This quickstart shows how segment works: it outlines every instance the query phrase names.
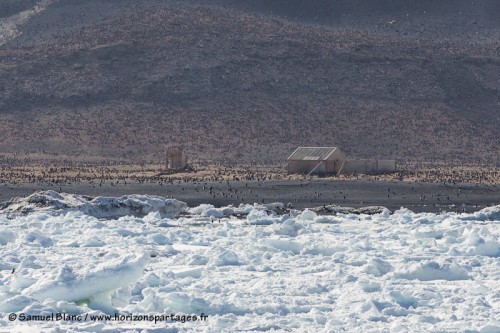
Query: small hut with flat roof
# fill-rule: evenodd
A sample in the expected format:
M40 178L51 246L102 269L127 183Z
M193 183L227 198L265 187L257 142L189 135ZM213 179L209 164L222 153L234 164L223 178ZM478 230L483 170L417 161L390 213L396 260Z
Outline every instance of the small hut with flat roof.
M173 149L166 151L166 168L170 170L177 170L184 169L187 165L187 156L183 151L174 149Z

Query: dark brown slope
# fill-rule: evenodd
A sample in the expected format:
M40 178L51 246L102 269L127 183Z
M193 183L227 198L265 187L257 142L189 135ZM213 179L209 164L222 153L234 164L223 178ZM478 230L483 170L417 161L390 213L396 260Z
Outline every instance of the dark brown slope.
M465 34L485 29L498 28L500 24L500 2L493 0L417 0L320 0L255 0L251 1L243 0L184 0L184 2L233 8L306 23L355 28L364 28L391 31L398 29L404 33L431 34L445 36Z
M181 6L124 16L111 22L95 25L61 36L53 36L55 41L31 47L6 46L0 49L0 149L4 152L23 151L133 159L160 158L165 146L178 145L200 158L221 161L251 161L272 162L283 160L296 145L339 145L351 156L498 163L500 139L497 129L500 125L500 45L497 38L446 41L442 39L313 26L284 22L231 10L206 9Z
M405 36L423 36L437 38L471 38L496 37L500 28L500 2L496 0L325 0L187 0L150 0L146 1L128 0L55 0L48 10L34 17L19 29L23 34L9 44L23 46L52 41L53 37L65 32L76 32L82 27L87 27L110 21L122 15L149 10L167 9L176 4L221 9L230 9L245 13L252 13L295 22L372 32ZM0 18L32 7L36 0L3 0L0 4Z
M33 6L37 3L37 0L4 0L0 1L0 19L6 17L17 14L22 11L27 10L34 7Z

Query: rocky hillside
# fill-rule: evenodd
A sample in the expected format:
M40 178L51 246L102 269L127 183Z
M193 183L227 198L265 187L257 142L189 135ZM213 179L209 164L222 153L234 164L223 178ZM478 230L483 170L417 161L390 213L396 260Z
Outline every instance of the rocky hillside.
M198 159L230 162L249 161L272 163L283 160L296 145L339 145L350 157L370 157L498 164L500 153L500 6L497 1L423 1L369 0L257 1L202 1L153 1L138 5L135 1L60 0L17 27L21 34L0 46L0 153L57 154L91 159L98 158L137 160L160 159L166 146L181 146Z

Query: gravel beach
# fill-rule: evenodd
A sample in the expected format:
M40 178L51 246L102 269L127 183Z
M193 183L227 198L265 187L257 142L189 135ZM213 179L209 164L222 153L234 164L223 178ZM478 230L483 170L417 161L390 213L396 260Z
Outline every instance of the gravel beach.
M30 184L3 184L0 188L0 201L7 201L12 198L27 196L37 191L46 190L94 196L120 196L130 194L145 194L176 198L187 203L190 207L205 203L212 204L217 207L229 205L280 202L291 205L298 209L318 207L325 205L336 205L346 207L384 206L392 211L405 207L415 212L465 211L470 212L500 203L500 185L482 185L412 182L357 180L331 180L313 179L311 180L263 181L221 181L157 183L115 184L105 183L101 186L89 184L71 184L60 187L54 186Z

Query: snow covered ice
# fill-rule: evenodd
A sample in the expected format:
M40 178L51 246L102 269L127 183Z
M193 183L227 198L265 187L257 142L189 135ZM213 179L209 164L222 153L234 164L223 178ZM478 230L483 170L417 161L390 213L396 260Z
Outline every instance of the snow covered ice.
M190 208L180 201L146 196L95 199L44 191L33 198L3 203L0 216L0 331L89 332L165 332L234 332L286 331L291 332L500 332L500 206L486 208L471 214L443 213L415 213L403 208L393 213L386 211L372 215L337 214L320 216L312 211L291 211L283 215L276 213L277 204L216 208L208 204ZM209 317L206 321L184 322L177 321L159 322L120 320L90 320L89 314L153 315L168 314L199 316L203 313ZM63 314L81 316L80 320L27 321L8 319L13 312L17 316Z

